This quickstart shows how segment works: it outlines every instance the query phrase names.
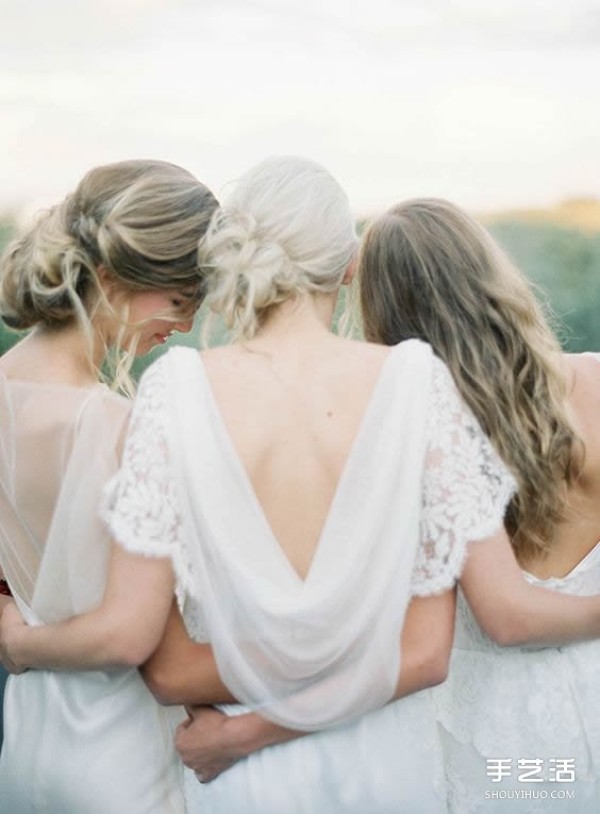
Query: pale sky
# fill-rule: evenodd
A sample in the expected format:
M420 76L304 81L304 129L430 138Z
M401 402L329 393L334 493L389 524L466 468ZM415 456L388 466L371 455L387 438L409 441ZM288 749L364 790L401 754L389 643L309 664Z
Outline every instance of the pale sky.
M357 214L372 213L413 195L439 195L479 211L531 205L551 205L570 195L600 195L600 0L183 0L0 0L0 206L43 207L61 198L92 165L133 157L160 157L187 167L216 191L254 163L273 153L299 153L323 162L346 188Z

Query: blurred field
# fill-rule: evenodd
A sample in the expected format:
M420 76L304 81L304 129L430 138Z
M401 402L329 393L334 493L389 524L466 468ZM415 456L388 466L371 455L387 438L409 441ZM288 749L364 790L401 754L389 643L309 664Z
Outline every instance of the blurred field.
M536 209L499 213L481 219L519 267L537 285L540 296L557 317L556 327L564 349L572 351L600 350L600 200L593 198L577 198L567 200L549 210Z
M519 209L491 214L480 219L488 225L497 223L516 222L533 225L538 224L552 225L562 228L572 229L593 235L600 232L600 200L592 197L578 197L565 200L554 207L545 209Z

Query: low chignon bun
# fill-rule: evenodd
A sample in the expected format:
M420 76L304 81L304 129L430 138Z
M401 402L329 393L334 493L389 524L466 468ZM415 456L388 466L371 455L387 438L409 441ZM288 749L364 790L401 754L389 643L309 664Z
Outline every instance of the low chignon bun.
M200 260L204 273L204 288L208 307L223 318L227 326L237 336L248 338L253 336L272 307L301 292L332 292L337 288L356 251L357 242L354 222L346 195L335 179L321 166L307 159L294 157L274 157L263 162L240 178L223 207L215 213L200 249Z
M197 263L198 245L218 204L213 194L190 173L178 166L163 161L135 160L99 166L87 173L74 192L61 203L41 215L25 234L10 245L0 263L0 315L9 326L23 330L39 323L57 328L78 318L84 325L95 303L100 301L100 284L98 274L100 266L127 290L184 288L193 293L201 289L201 278Z
M70 323L80 303L86 299L88 291L96 278L94 260L83 244L68 230L66 213L69 204L68 200L41 214L28 232L9 246L0 264L0 314L7 325L16 329L26 329L40 323L55 327Z
M257 327L259 314L284 299L297 288L302 271L296 269L281 245L260 235L255 219L251 215L233 211L221 210L215 215L204 244L209 255L210 268L207 272L206 287L210 307L221 315L229 327L243 325L245 335L252 335Z

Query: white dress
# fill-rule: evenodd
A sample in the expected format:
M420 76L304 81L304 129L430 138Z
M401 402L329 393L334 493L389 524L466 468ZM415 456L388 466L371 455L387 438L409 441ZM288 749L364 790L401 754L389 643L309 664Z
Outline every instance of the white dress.
M554 811L564 814L593 814L600 810L600 641L583 642L556 648L500 648L484 635L459 591L455 638L449 679L432 691L443 744L451 814L505 814L508 806L516 814L543 814ZM565 593L584 596L600 593L600 541L567 576L559 578L540 579L525 572L526 577L532 584Z
M515 485L475 421L459 399L447 370L424 343L410 341L393 348L383 368L341 478L309 575L304 583L283 562L213 399L200 355L190 349L172 349L146 372L139 388L120 473L110 485L106 514L116 539L128 549L151 555L172 555L178 596L187 628L197 640L211 640L225 682L235 685L235 695L253 698L257 671L253 658L269 659L272 645L279 659L266 673L283 663L294 665L295 645L306 646L313 625L318 632L308 653L317 664L323 652L349 631L358 640L363 632L357 620L371 619L366 639L381 637L380 650L393 651L396 666L401 622L389 631L378 623L396 614L395 585L409 595L429 595L451 587L461 570L468 541L487 537L501 527L504 509ZM338 668L335 658L323 681L307 681L308 693L281 714L276 703L267 709L275 720L301 711L311 718L324 697L338 710L338 696L358 697L355 719L253 755L208 785L200 785L191 772L185 772L188 814L444 814L446 795L430 692L423 692L368 713L356 686L365 680L359 660ZM410 525L416 517L415 545L402 574L379 565L386 544L392 557L410 541L402 525ZM400 472L414 506L403 505L404 494L386 493ZM421 434L415 458L398 459L395 450ZM321 610L328 619L340 606L339 628L319 627ZM397 428L407 404L419 412L407 426ZM373 707L379 705L379 675L373 675ZM249 600L236 617L236 604L249 596L259 608L256 612ZM256 692L272 687L270 673ZM239 638L239 646L228 652L228 642ZM282 642L275 638L279 621L283 629ZM360 645L370 660L369 641ZM247 685L232 669L237 663Z
M450 814L500 814L510 808L511 814L538 814L554 811L564 814L593 814L600 809L600 641L592 641L545 649L500 648L482 633L463 598L459 595L455 641L448 681L432 691L443 744L449 790ZM579 595L597 594L600 589L600 547L600 542L566 577L541 580L526 574L531 583L562 592Z
M102 600L110 548L110 535L97 516L104 484L118 468L118 445L129 411L129 404L100 384L90 389L13 380L0 377L0 563L22 612L30 624L52 623L91 609ZM30 671L8 679L4 703L4 740L0 761L0 810L9 814L183 814L184 808L179 765L172 748L172 729L166 712L155 702L135 668L109 671L63 672Z

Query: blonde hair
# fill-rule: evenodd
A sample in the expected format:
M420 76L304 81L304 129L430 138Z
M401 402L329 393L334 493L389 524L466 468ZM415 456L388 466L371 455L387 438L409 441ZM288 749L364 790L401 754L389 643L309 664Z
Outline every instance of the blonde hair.
M435 353L448 365L460 393L516 477L519 488L507 511L506 525L519 558L546 553L564 513L566 488L578 474L582 448L568 417L566 407L566 384L560 368L560 348L527 281L505 256L484 228L450 202L434 199L416 199L395 207L372 223L364 237L359 262L359 288L365 335L369 340L390 344L417 337L430 343Z
M250 339L264 322L271 308L287 299L303 292L331 293L339 287L345 272L356 253L357 241L354 222L345 192L325 168L307 159L296 157L273 157L262 162L239 179L222 209L216 212L201 248L201 261L205 277L206 303L212 311L220 315L235 337Z
M136 290L186 288L200 295L201 279L197 264L198 245L218 204L211 192L188 172L178 166L162 161L139 160L119 162L95 168L86 174L74 192L61 203L40 215L32 228L9 246L0 263L0 314L9 328L26 329L38 325L57 330L77 323L85 333L91 353L94 335L93 320L103 309L121 324L121 336L126 326L128 313L126 305L118 315L107 300L100 284L99 269L103 268L126 295ZM121 360L113 376L129 390L127 371L136 342L135 336L132 345L121 354L118 339L116 355Z

